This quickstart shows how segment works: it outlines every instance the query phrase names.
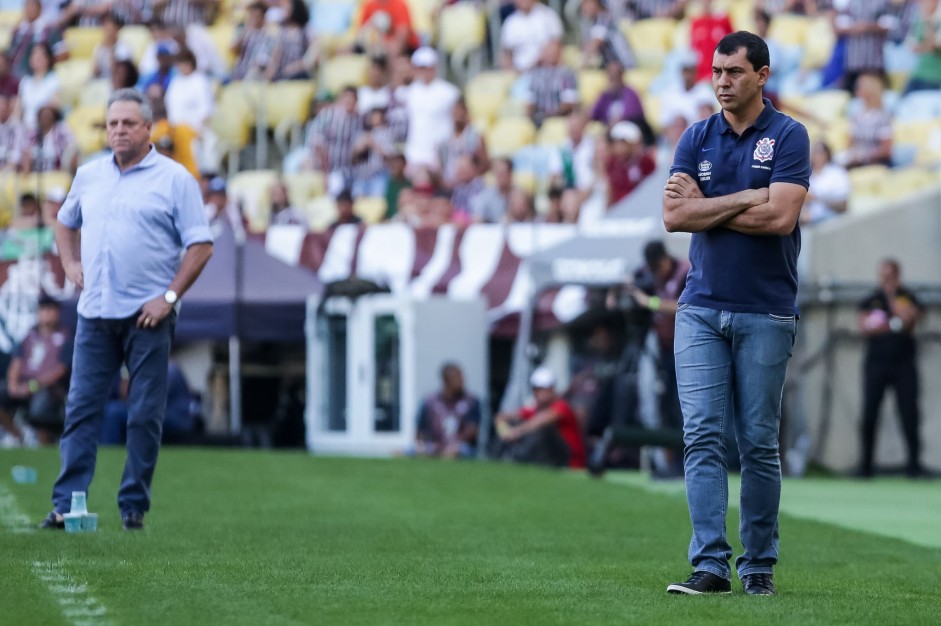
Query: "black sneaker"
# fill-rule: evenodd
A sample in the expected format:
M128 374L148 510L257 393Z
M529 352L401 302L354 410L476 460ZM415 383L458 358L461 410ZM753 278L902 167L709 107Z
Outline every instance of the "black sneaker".
M62 518L53 510L39 525L39 529L56 530L64 530L64 518Z
M122 515L122 522L124 530L142 530L144 527L143 519L144 517L142 513L134 512L130 512Z
M742 582L745 593L751 595L775 595L775 589L773 581L773 575L766 573L756 573L743 576Z
M704 571L694 571L688 580L682 583L676 583L670 584L667 588L668 593L675 594L697 595L708 594L731 594L731 585L730 581L710 572Z

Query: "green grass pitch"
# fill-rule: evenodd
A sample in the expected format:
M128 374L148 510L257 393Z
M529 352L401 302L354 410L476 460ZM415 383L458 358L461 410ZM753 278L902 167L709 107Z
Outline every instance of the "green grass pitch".
M594 481L578 474L487 463L315 458L304 454L164 449L154 485L154 506L141 533L122 532L115 502L124 451L104 448L88 503L100 517L98 533L70 535L27 530L22 515L35 523L49 511L49 490L59 465L56 450L0 451L0 624L7 626L56 624L230 624L447 625L451 624L562 625L600 624L845 625L941 624L941 547L929 531L920 544L799 517L781 516L781 559L776 574L778 597L747 598L736 581L732 597L678 597L665 594L666 583L685 577L689 523L681 491L651 489L623 480ZM820 494L825 484L805 481L822 505L838 501L851 522L867 515L865 507L855 510L839 482L829 481L832 499ZM911 510L941 506L939 484L926 482L911 488ZM874 502L899 490L890 481L847 486ZM39 468L38 484L13 484L9 468L18 464ZM798 482L785 484L785 498L803 488ZM730 517L730 536L737 537L734 508ZM899 520L907 516L895 499L892 505ZM931 518L941 535L941 516Z

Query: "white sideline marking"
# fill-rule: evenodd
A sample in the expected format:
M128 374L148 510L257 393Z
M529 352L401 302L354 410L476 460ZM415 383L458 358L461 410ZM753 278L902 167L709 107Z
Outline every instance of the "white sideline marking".
M104 626L108 624L106 617L107 611L104 605L88 593L88 584L76 581L66 570L67 563L63 558L53 562L45 561L35 561L31 564L33 573L45 586L47 590L60 606L67 622L74 626ZM18 507L15 496L0 482L0 525L4 532L19 534L34 532L35 528L27 515L23 514Z

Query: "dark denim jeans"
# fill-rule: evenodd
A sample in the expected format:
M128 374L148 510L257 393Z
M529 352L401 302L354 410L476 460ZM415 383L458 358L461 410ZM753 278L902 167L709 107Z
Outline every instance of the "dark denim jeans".
M77 328L70 388L66 403L65 429L60 442L62 468L53 490L53 503L55 512L64 513L70 511L72 491L87 491L94 475L98 444L105 405L109 392L122 364L126 364L129 372L128 420L127 429L127 459L118 495L118 505L122 514L149 511L150 487L157 459L166 404L169 353L176 321L176 313L172 312L154 329L141 329L136 326L137 315L123 319L90 319L79 316Z
M741 461L740 537L745 551L735 562L739 576L755 573L771 573L778 557L778 514L781 484L779 437L782 394L786 370L796 334L797 318L747 313L735 313L681 304L676 319L675 355L678 387L684 422L685 466L688 503L693 529L688 556L693 568L730 578L729 560L733 551L726 538L726 517L728 505L728 486L725 435L733 423Z

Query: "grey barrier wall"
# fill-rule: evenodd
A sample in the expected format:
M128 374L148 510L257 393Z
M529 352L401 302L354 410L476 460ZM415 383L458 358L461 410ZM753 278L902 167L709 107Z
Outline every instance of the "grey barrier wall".
M800 338L790 370L787 404L791 434L803 429L809 436L810 459L839 472L853 469L858 462L862 390L861 369L865 342L856 327L856 303L876 286L877 263L888 255L901 261L904 282L913 287L927 306L927 316L918 328L922 420L923 462L930 468L941 472L941 186L930 192L913 195L874 212L861 215L850 214L804 233L805 249L801 256L802 312ZM876 454L878 466L901 467L906 459L894 398L890 392L884 400Z

